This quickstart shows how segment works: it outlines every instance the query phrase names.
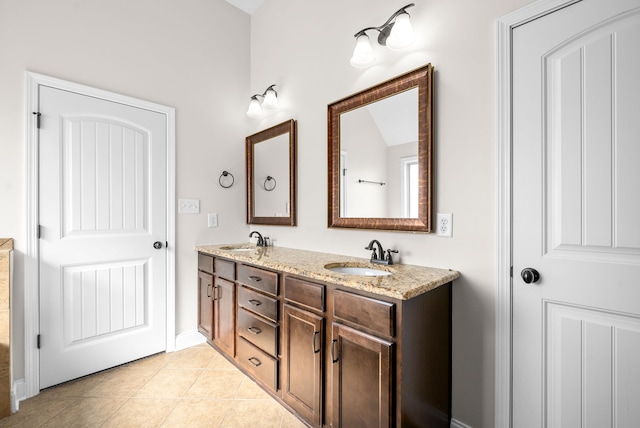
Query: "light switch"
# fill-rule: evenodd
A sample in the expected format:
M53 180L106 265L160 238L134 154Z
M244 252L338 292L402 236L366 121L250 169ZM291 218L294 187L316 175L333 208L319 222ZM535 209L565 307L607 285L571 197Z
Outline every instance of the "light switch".
M196 214L200 212L199 205L199 199L178 199L178 212L181 213L196 213Z
M218 227L218 217L217 213L209 213L208 216L208 226L209 228Z

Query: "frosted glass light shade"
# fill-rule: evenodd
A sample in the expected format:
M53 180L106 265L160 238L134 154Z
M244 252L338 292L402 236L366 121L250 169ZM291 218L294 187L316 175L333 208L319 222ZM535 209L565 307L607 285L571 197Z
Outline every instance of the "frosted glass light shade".
M249 107L246 113L248 117L253 118L257 118L261 116L262 114L262 108L257 98L253 97L252 96Z
M356 45L352 56L350 60L350 64L355 67L365 67L371 65L375 60L375 56L372 49L369 38L366 34L362 34L356 38Z
M414 39L413 27L410 21L410 16L406 13L402 13L396 17L396 19L389 36L386 41L387 47L393 50L402 50L408 47L413 43Z
M276 108L278 105L278 101L276 91L272 89L268 89L266 92L264 99L263 104L266 108Z

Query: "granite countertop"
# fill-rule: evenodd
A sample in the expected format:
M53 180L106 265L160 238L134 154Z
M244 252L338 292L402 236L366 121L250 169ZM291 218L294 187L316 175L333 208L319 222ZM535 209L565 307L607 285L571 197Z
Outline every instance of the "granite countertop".
M249 244L197 245L196 250L210 255L222 257L240 262L244 262L309 278L369 292L384 296L402 300L407 300L436 288L458 278L459 272L451 270L404 264L396 264L389 266L370 263L369 259L280 247L259 247ZM382 276L368 276L341 274L325 269L326 264L338 264L342 266L350 266L367 267L392 272L392 275Z
M9 251L13 250L13 239L11 238L0 238L0 251Z

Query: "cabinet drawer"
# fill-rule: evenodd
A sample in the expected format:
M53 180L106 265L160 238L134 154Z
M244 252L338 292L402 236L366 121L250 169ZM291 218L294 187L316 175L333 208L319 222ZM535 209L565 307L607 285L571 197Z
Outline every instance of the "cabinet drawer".
M216 258L214 261L214 265L215 269L214 271L216 275L233 281L235 280L235 263L230 261L225 260Z
M324 311L325 305L325 286L316 284L292 277L286 277L284 285L284 296L287 301L294 302L306 307L320 311Z
M395 336L395 304L374 299L338 290L334 291L334 317L357 324L361 326L388 336Z
M253 374L254 377L258 379L264 384L275 391L277 387L278 365L277 360L262 351L240 336L238 339L238 350L237 355L239 364Z
M241 285L238 289L238 305L249 310L264 316L272 321L277 322L278 316L278 302L277 300L256 292Z
M244 309L238 310L238 334L272 356L277 356L277 335L278 329L277 325L273 324L261 319L257 316L252 314Z
M198 253L198 269L205 272L212 273L214 272L213 267L213 257L209 255Z
M278 292L278 274L248 265L240 265L238 268L238 280L239 282L248 286L276 296Z

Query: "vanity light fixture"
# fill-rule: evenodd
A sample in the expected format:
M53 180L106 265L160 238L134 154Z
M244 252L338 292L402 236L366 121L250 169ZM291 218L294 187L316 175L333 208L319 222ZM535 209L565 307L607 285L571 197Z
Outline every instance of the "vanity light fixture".
M406 9L416 4L412 3L403 7L397 11L382 25L378 27L368 27L361 30L354 35L356 39L356 45L352 56L350 60L351 65L355 67L367 67L375 62L375 56L370 43L369 36L365 33L369 30L375 30L379 32L378 39L378 44L385 46L392 50L403 50L412 44L414 40L414 36L409 14L407 13Z
M270 109L276 108L278 105L277 93L274 88L275 84L268 87L262 94L256 94L252 96L249 107L246 113L249 117L253 118L257 118L261 116L263 112L262 107L263 106ZM262 98L262 104L259 99L259 98Z

